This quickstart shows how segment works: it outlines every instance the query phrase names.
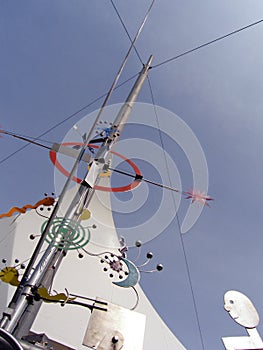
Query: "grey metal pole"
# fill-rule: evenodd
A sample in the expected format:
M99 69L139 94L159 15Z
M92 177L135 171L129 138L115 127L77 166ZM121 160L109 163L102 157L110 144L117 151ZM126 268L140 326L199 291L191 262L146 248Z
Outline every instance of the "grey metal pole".
M98 150L95 159L92 163L81 184L78 192L72 201L68 209L64 218L65 220L69 219L78 221L84 207L87 207L94 193L94 189L104 165L109 155L109 152L122 130L130 114L132 107L147 76L153 57L154 56L150 56L149 60L143 68L134 85L125 103L120 110L114 122L110 135L105 140ZM52 270L53 277L66 253L62 248L59 249L51 245L48 247L26 283L22 288L18 296L13 309L11 304L11 309L9 314L4 316L1 321L0 326L13 334L21 336L21 333L27 334L29 332L31 325L37 314L39 307L34 311L28 300L28 296L32 296L32 286L36 289L45 281L49 280L49 273L53 266L56 266L56 270ZM61 242L66 240L64 235L60 234L56 239L60 238Z

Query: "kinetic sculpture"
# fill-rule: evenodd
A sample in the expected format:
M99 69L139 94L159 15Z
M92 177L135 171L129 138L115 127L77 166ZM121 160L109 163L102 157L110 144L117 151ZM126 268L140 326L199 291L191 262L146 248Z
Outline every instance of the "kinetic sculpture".
M224 300L224 307L225 309L233 319L237 323L245 328L249 336L233 337L223 337L222 340L226 349L227 350L263 350L263 343L261 338L256 328L259 323L259 316L253 304L248 297L241 293L237 291L232 290L225 293Z

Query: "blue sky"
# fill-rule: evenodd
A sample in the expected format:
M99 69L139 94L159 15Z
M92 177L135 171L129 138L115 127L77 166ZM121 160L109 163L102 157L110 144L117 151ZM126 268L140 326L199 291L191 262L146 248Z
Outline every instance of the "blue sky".
M263 59L262 38L263 24L254 27L170 63L151 70L150 79L156 104L179 116L194 132L205 154L209 173L209 194L215 199L210 208L205 208L196 224L183 237L205 349L223 349L220 337L241 335L245 332L231 320L223 308L223 294L230 289L236 289L250 296L261 315L263 314L261 266L262 262L262 158L262 93L263 77L261 68ZM88 104L107 91L129 46L129 41L110 2L105 0L81 1L26 1L0 2L0 124L3 129L36 137ZM162 0L156 3L137 45L144 63L152 53L156 64L212 39L262 18L263 6L261 0L201 1ZM165 264L165 270L160 274L142 276L142 285L155 306L171 329L188 349L202 349L176 217L162 234L144 246L143 251L153 250L157 261ZM30 146L1 163L0 211L4 212L14 205L21 206L27 203L35 203L47 192L54 191L53 168L46 151ZM116 0L115 3L131 35L134 35L150 3L145 0ZM192 188L191 170L183 151L168 139L164 139L166 148L178 168L183 190ZM100 106L100 100L42 138L52 141L61 141L73 124ZM137 161L146 177L158 179L165 177L165 169L153 167L146 155ZM1 138L0 161L22 146L23 142L5 137ZM142 68L137 56L133 53L124 71L121 82L130 77ZM145 213L151 213L162 196L158 191L149 187L151 191ZM127 84L115 92L110 103L121 103L125 98L131 85ZM139 97L139 102L152 103L147 82ZM129 226L129 218L116 214L116 226ZM183 199L177 215L181 223L188 205ZM157 140L146 127L141 132L140 138ZM134 131L130 125L123 137L134 138ZM120 201L130 199L129 194L124 194ZM177 130L172 130L175 140Z

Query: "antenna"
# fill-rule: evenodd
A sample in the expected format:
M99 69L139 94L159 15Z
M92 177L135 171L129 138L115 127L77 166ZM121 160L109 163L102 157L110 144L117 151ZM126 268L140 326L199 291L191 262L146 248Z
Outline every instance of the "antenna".
M34 298L40 285L48 288L63 259L66 254L66 248L72 234L72 230L69 223L74 222L77 226L83 210L87 208L94 194L94 187L98 181L99 177L108 161L110 151L112 147L117 141L131 112L132 107L138 95L147 76L153 57L154 56L150 56L149 60L140 73L126 101L121 108L109 132L98 149L90 166L81 183L78 191L71 202L65 215L61 220L60 224L57 230L57 235L53 238L56 242L51 241L48 247L40 260L34 269L32 269L42 246L48 235L53 224L63 199L77 167L87 147L91 137L91 131L89 134L68 178L58 201L55 206L50 218L47 223L25 273L21 282L17 289L11 302L5 311L0 323L1 327L19 339L24 335L28 333L41 305L41 302L35 302Z

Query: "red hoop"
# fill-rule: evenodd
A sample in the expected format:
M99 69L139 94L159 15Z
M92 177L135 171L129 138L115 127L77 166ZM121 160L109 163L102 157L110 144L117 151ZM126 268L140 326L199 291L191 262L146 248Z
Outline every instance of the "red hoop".
M140 185L140 181L139 181L135 179L131 183L125 186L115 187L108 187L95 185L93 189L98 190L109 192L124 192L129 191L135 188ZM69 172L65 169L57 159L57 152L56 152L52 150L50 152L50 158L54 166L64 175L68 177L69 176ZM129 164L137 175L142 176L142 175L139 169L134 162L122 155L114 151L109 151L113 154L119 157ZM83 146L83 143L73 142L66 142L61 144L63 146ZM78 183L79 183L83 180L74 176L72 180ZM93 145L88 145L89 147L94 148L99 148L99 146L95 145L91 144Z

